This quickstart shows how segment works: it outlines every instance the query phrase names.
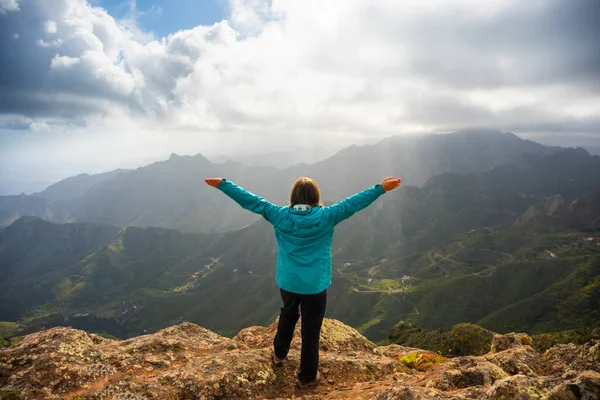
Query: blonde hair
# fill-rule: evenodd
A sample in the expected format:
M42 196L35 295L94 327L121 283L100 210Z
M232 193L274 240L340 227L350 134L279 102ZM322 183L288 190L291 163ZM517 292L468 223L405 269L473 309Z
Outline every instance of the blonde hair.
M320 198L321 198L320 188L313 179L306 177L300 177L293 183L290 195L290 205L293 206L297 204L305 204L311 206L322 206Z

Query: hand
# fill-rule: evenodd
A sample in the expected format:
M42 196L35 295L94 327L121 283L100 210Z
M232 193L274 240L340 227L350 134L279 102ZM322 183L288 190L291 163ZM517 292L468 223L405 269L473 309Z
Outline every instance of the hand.
M381 183L382 188L387 192L395 189L399 187L402 181L401 177L396 179L392 176L389 177L384 179Z
M213 187L217 188L221 182L222 180L222 178L206 178L205 181L207 184Z

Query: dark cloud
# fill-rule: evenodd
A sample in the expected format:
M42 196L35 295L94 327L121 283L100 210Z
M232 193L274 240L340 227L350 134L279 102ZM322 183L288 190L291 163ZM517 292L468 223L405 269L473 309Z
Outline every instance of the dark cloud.
M39 91L15 90L0 90L0 113L12 115L20 115L33 118L38 117L61 119L68 120L70 123L91 114L100 114L108 112L109 104L96 97L88 96L90 97L71 95L67 92L54 92L50 90Z
M577 133L596 134L600 133L600 115L595 115L584 117L575 117L559 113L539 107L529 106L517 106L495 111L473 101L462 100L456 97L431 94L427 96L415 97L409 106L407 111L414 119L427 121L445 130L458 130L473 126L524 133L534 133L538 132L553 133L563 133L570 132Z
M27 0L19 3L19 10L0 15L0 46L2 53L0 60L0 113L17 114L33 116L52 116L69 119L93 112L103 112L107 104L99 100L127 104L127 94L119 91L117 79L113 82L98 74L98 67L107 69L106 60L98 60L97 55L90 51L95 46L103 47L97 36L89 34L86 38L83 30L77 32L77 26L68 26L59 21L58 32L54 29L48 29L49 25L56 27L53 17L64 18L69 5L68 1L60 0L54 1L52 5L36 0ZM60 56L67 58L71 54L77 62L69 68L53 68L53 60ZM96 21L98 37L102 35L102 21Z
M169 104L179 104L183 101L173 94L178 80L190 74L194 68L194 64L210 47L218 46L223 37L234 35L226 23L175 33L164 40L155 40L116 21L102 9L90 7L86 0L54 0L51 4L45 0L25 0L20 3L20 10L0 15L0 43L2 55L0 59L0 113L16 113L41 116L56 115L66 118L97 112L105 112L111 105L135 114L161 114Z
M460 87L531 86L544 84L591 85L600 88L600 2L596 0L549 0L519 2L492 18L474 19L461 22L441 13L428 20L420 20L418 26L413 27L415 46L410 47L413 53L411 64L412 73L427 77L441 84Z
M43 89L47 80L48 67L54 54L52 49L36 46L36 41L41 37L43 28L43 21L35 12L28 18L22 18L23 14L27 12L27 7L21 4L21 11L7 13L0 16L0 47L1 51L0 64L0 88L3 92L8 91L24 91L31 92Z

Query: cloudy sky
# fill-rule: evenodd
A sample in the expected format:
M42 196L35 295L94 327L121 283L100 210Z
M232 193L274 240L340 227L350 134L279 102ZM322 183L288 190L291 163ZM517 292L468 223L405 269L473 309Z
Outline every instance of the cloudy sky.
M80 172L98 172L118 167L132 167L167 157L170 153L218 155L303 148L308 154L401 133L445 132L467 127L496 128L530 138L565 139L575 144L594 142L600 133L600 0L268 0L0 0L0 193L37 190L51 181Z

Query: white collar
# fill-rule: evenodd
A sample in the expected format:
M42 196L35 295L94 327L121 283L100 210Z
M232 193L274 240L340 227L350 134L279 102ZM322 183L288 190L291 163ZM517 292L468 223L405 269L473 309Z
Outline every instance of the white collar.
M304 204L295 204L293 207L294 210L303 211L310 210L312 207L308 205Z

